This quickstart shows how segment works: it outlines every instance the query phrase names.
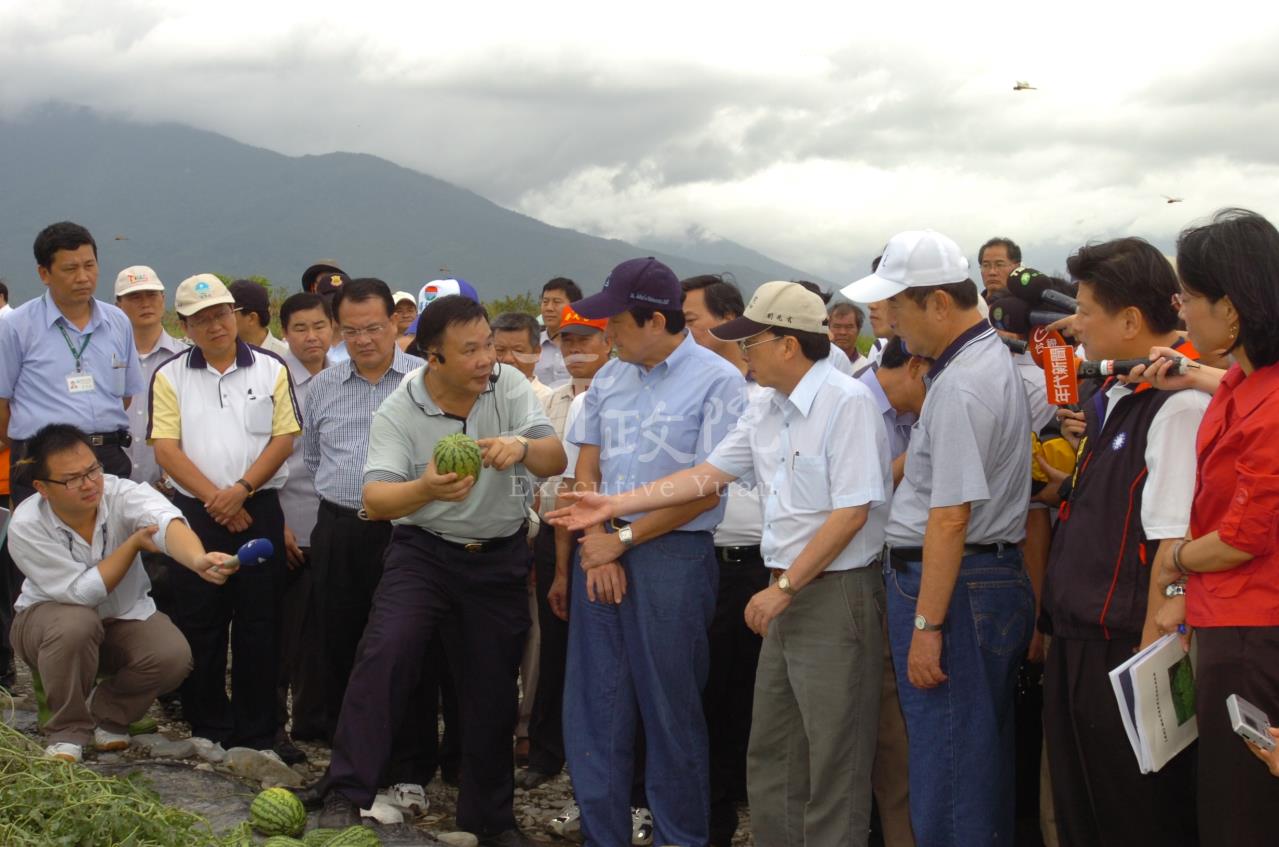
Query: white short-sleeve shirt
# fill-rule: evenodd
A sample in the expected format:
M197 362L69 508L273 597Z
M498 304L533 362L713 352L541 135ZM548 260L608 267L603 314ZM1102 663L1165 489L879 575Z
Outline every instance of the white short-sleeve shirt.
M788 397L772 388L750 407L706 461L748 485L763 485L764 506L761 554L769 568L788 569L835 509L870 505L868 521L841 553L825 568L829 572L865 567L876 561L882 549L892 489L889 451L882 417L868 389L824 359L815 362Z

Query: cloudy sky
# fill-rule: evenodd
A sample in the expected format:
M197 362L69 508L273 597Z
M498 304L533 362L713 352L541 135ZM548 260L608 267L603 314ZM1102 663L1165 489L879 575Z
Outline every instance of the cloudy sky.
M288 154L369 152L472 189L499 203L557 225L630 240L675 236L697 226L837 281L860 275L859 263L899 229L932 227L951 234L972 252L991 234L1010 235L1025 244L1029 263L1061 270L1068 250L1090 238L1139 233L1168 247L1180 226L1223 205L1244 205L1279 219L1279 12L1232 1L1179 6L1117 3L885 3L870 11L858 3L576 2L446 4L344 0L223 2L0 0L0 112L8 117L47 99L72 102L138 120L183 122ZM1027 80L1039 90L1013 93L1016 80Z

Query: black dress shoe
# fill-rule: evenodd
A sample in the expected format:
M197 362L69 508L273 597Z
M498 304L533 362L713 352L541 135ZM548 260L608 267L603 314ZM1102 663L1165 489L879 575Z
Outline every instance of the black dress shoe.
M479 847L538 847L537 843L531 840L520 829L510 829L498 834L479 838L478 843Z
M310 785L295 789L290 789L302 803L304 808L308 810L314 810L322 808L324 804L325 789L323 779Z
M284 763L290 766L307 762L307 755L299 748L292 741L286 733L278 737L272 749L280 758Z
M526 790L532 790L554 779L554 775L545 773L531 769L527 769L519 772L515 779L515 783L516 787Z
M360 810L349 800L335 791L331 791L324 797L322 809L317 822L319 828L343 829L359 824L361 820Z

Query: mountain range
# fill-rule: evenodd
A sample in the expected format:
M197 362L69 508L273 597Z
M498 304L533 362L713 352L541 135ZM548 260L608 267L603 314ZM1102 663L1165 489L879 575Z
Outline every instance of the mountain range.
M539 290L553 275L575 278L587 293L597 289L613 266L636 255L655 255L681 275L730 272L747 295L761 282L777 278L823 280L735 243L696 229L677 239L651 240L641 246L555 227L500 206L471 191L371 155L344 153L291 157L179 124L145 124L102 115L86 108L51 104L0 121L0 270L15 304L42 292L30 247L38 230L52 221L73 220L88 227L98 242L101 273L98 296L110 300L110 285L119 269L135 264L149 264L172 289L181 279L198 272L265 276L278 287L296 289L303 268L322 258L333 258L353 276L381 276L395 289L416 290L422 283L439 276L461 276L474 284L486 300Z

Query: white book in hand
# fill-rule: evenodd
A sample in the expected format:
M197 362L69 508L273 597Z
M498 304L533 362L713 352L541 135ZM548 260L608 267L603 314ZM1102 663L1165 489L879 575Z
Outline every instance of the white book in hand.
M1188 654L1183 650L1179 635L1165 635L1111 671L1109 675L1129 740L1143 774L1160 770L1165 764L1197 739L1194 678L1195 648Z

